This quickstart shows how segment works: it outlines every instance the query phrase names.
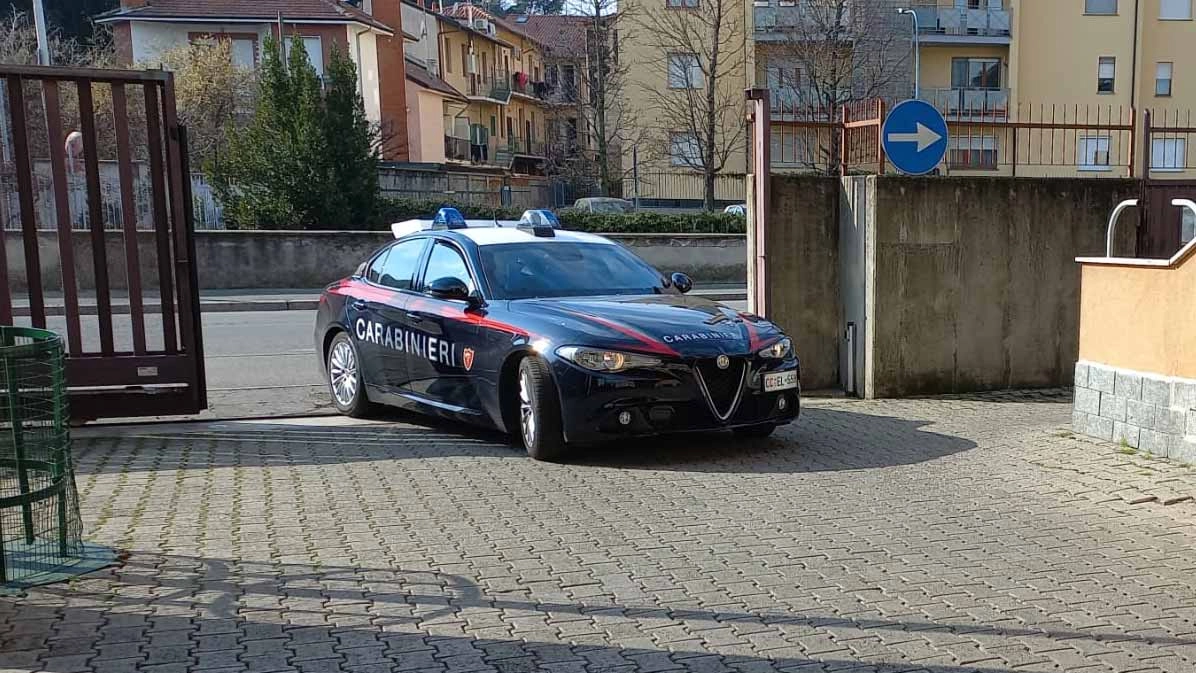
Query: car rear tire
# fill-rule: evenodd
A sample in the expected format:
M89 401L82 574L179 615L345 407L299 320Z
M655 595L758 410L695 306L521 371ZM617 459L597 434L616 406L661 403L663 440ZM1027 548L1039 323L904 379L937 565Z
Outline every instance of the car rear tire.
M561 414L556 387L545 362L538 357L528 356L521 361L518 368L516 387L518 408L518 430L521 442L531 458L540 461L558 461L564 457L566 446L563 436Z
M340 332L333 339L329 346L326 356L326 372L332 401L339 413L352 417L361 418L371 415L376 409L376 405L370 402L366 396L358 352L355 345L347 333Z
M737 437L745 439L761 439L769 437L774 433L778 426L776 424L768 423L764 424L737 428L732 429L733 434Z

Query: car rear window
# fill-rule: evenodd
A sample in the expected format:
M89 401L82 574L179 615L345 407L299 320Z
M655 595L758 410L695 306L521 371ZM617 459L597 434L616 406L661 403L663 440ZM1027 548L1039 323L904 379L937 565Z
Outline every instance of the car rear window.
M587 296L621 294L649 294L665 292L662 276L649 265L617 244L554 242L550 243L517 243L480 246L480 258L494 298L510 300L546 297Z

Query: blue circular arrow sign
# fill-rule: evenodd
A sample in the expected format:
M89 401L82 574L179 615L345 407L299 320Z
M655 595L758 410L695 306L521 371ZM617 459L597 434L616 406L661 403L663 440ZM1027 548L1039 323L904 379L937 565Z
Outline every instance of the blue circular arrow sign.
M882 137L885 153L899 171L912 175L923 175L931 172L941 163L946 153L948 144L948 127L943 115L931 104L920 100L906 100L895 106L886 119L882 129Z

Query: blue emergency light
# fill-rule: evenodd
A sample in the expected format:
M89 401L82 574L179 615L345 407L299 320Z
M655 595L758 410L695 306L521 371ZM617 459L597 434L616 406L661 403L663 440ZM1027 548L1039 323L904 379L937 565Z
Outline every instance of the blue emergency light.
M437 212L433 219L432 224L432 229L462 229L468 226L465 218L456 208L450 207L442 207Z

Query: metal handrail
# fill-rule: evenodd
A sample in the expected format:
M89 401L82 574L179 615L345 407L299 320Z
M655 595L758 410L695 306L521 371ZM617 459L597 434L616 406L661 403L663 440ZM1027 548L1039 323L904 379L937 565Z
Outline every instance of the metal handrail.
M1136 207L1139 203L1139 199L1130 199L1121 202L1114 210L1110 218L1106 238L1106 257L1113 257L1112 253L1112 249L1117 222L1122 212L1129 207Z

